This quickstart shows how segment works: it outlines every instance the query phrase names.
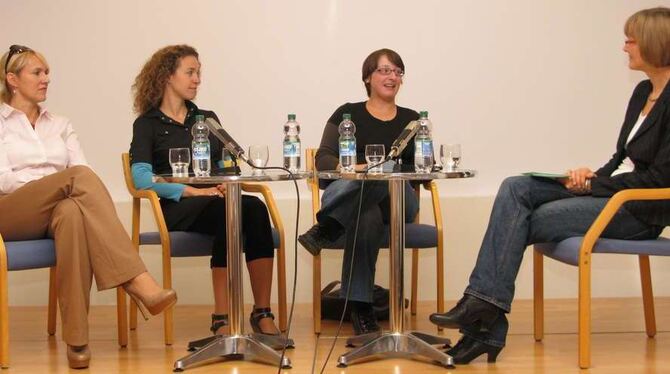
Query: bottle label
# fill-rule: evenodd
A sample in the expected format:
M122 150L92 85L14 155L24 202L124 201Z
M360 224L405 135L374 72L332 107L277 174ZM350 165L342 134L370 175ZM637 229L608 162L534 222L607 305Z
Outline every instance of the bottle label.
M207 143L201 143L199 144L193 144L193 159L209 159L210 157L210 145Z
M341 140L339 143L339 147L340 155L343 156L356 156L356 146L355 141L349 140Z
M284 157L299 157L301 153L301 146L300 142L296 142L286 141L283 145L283 153Z
M433 146L432 141L428 140L423 140L422 143L422 153L423 157L428 157L433 155Z

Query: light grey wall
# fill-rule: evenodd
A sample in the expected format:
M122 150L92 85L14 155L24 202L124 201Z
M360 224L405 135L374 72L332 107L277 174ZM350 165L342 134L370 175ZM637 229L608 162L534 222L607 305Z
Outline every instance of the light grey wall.
M477 169L479 173L473 180L440 182L447 228L446 280L449 299L458 297L468 278L498 184L506 176L529 170L560 171L583 164L597 169L611 155L631 90L643 76L627 69L627 58L621 50L624 38L622 27L627 17L638 9L659 5L670 6L670 1L577 0L405 1L396 0L346 1L174 1L5 0L4 4L0 49L15 43L28 45L46 54L53 71L47 107L72 119L90 161L110 189L124 221L128 221L128 196L123 183L119 155L129 147L132 119L130 85L142 65L155 50L167 44L188 43L200 50L204 80L196 103L217 112L230 132L244 145L263 143L270 145L270 163L280 163L281 126L288 112L298 113L304 146L317 146L327 117L343 102L365 100L365 92L360 77L360 65L370 51L387 46L401 53L408 71L398 104L431 113L435 142L460 142L463 146L463 166ZM636 266L628 259L596 259L594 275L605 279L594 286L594 296L625 296L637 293ZM205 259L176 261L174 280L184 302L210 303L211 299ZM43 303L44 277L38 271L11 275L11 303ZM547 297L574 297L576 271L548 267ZM294 194L288 184L273 185L288 229L294 219ZM301 271L298 301L310 300L309 272ZM520 274L518 296L529 297L529 269L525 263ZM424 299L434 299L433 271L426 271ZM144 254L149 266L158 275L160 260L155 249ZM325 279L337 278L339 257L324 260L329 266ZM300 231L310 226L308 200L304 200ZM655 265L655 280L668 276L661 265ZM311 266L308 256L299 255L301 270ZM426 253L421 264L431 269L435 260ZM380 283L386 278L384 257L379 264ZM657 293L670 294L662 282L657 282ZM94 302L113 301L104 294L93 298ZM301 182L303 198L308 193Z

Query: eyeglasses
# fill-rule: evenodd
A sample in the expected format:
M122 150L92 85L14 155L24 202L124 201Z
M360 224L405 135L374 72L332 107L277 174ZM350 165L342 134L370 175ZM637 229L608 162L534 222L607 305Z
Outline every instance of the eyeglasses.
M398 68L392 68L388 66L381 66L383 67L378 67L375 71L379 73L384 76L388 76L389 75L393 72L394 73L399 77L403 77L405 73L402 69Z
M6 75L8 72L8 66L11 59L14 55L17 55L28 51L32 51L32 49L28 47L19 45L11 45L9 49L9 53L6 61L4 69Z

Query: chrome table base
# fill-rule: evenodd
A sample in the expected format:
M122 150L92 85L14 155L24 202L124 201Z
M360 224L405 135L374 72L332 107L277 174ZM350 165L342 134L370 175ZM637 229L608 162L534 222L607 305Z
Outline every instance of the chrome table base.
M355 361L370 357L373 357L381 355L391 357L408 357L413 358L417 356L423 357L429 359L438 364L445 367L454 367L453 358L430 345L433 344L450 344L449 339L437 337L421 333L412 332L407 334L399 333L367 334L368 335L377 335L363 345L342 355L338 359L338 367L343 368Z
M282 336L271 336L260 334L252 334L250 335L232 335L228 336L220 335L214 336L211 341L196 351L176 361L174 365L174 372L182 371L191 366L208 361L215 358L221 358L251 360L276 366L280 366L280 359L282 368L291 368L291 362L287 357L283 357L276 351L272 348L281 349L285 340Z
M422 357L427 358L445 367L454 367L453 358L432 346L436 344L451 344L448 339L417 332L404 333L404 308L403 257L405 238L404 205L405 197L403 180L398 177L389 180L390 208L390 296L389 300L390 312L389 318L390 326L390 332L374 333L350 338L347 342L347 346L360 346L338 357L338 367L345 367L354 362L362 359L381 356L400 357Z

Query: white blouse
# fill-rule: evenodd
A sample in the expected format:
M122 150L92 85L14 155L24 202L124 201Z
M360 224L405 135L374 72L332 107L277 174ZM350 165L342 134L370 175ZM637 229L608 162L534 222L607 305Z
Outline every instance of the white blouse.
M614 172L610 175L613 176L634 171L635 165L629 157L626 157ZM637 121L629 134L627 138L626 145L628 144L638 131L642 124L646 118L646 115L640 115Z
M29 182L63 170L68 167L79 165L88 165L77 137L69 120L63 117L52 114L45 109L41 107L34 129L25 114L2 102L0 106L0 194L8 194Z

